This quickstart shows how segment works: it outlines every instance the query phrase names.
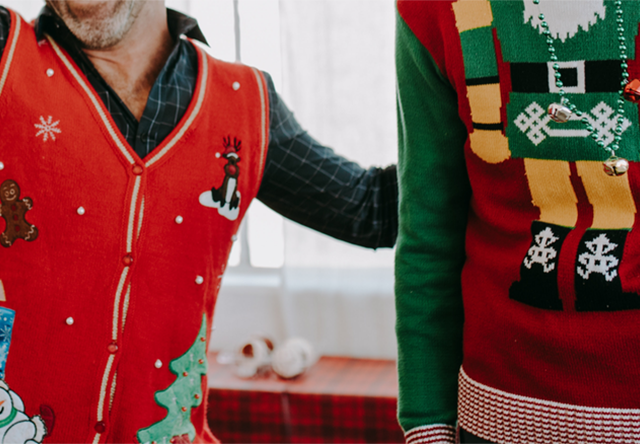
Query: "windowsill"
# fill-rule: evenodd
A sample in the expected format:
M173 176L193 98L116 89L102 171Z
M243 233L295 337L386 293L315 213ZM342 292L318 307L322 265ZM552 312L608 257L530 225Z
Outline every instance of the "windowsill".
M232 351L256 334L267 336L279 343L290 337L298 336L308 339L320 355L345 356L374 359L396 359L396 345L394 332L395 310L393 295L393 269L385 269L250 269L246 270L230 268L224 278L217 304L214 322L216 329L211 338L211 351Z

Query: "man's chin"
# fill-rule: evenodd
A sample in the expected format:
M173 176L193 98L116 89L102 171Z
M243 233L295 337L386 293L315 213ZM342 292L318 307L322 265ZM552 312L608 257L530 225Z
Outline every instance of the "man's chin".
M129 30L140 8L135 8L137 1L130 0L47 0L47 4L55 11L86 49L105 49L115 46L125 35Z

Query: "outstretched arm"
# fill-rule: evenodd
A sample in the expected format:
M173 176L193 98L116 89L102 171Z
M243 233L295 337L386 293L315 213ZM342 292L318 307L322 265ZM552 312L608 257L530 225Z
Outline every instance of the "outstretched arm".
M395 243L397 231L397 189L396 166L365 169L337 154L331 149L320 144L301 128L291 112L276 93L271 78L265 73L268 85L270 105L270 139L264 175L258 196L263 203L284 216L299 223L336 238L358 245L371 248L392 247Z

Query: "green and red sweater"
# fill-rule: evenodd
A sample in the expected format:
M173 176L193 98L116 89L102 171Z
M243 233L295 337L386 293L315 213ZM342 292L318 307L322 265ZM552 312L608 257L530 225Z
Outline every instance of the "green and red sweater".
M640 401L634 385L640 375L640 271L640 229L636 228L640 194L639 115L637 105L626 101L623 114L617 111L622 72L614 2L598 0L565 2L522 0L445 0L441 1L398 1L397 58L399 131L400 223L396 264L396 293L400 391L399 418L408 442L454 442L458 426L483 439L498 442L626 442L640 438ZM567 95L594 129L595 141L579 118L560 125L546 115L548 104L561 101L539 14L548 22ZM637 50L640 10L623 1L624 34L630 78L640 78ZM621 126L622 140L616 154L630 161L629 173L615 178L605 174L602 163L610 156L605 149L614 143L616 124Z

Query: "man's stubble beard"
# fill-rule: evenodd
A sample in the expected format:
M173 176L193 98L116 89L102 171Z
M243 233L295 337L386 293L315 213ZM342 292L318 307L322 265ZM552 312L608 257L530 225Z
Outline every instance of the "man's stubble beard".
M106 49L112 47L122 40L133 24L143 6L143 0L113 0L90 2L82 6L75 5L72 9L67 0L46 0L47 4L59 15L69 29L86 49Z

